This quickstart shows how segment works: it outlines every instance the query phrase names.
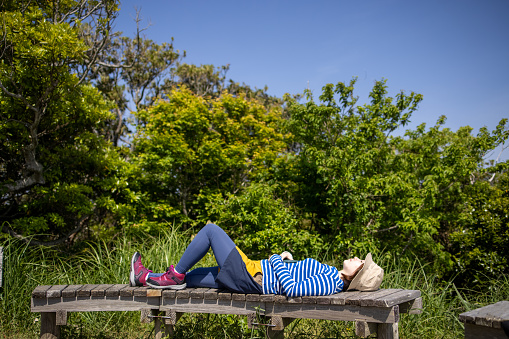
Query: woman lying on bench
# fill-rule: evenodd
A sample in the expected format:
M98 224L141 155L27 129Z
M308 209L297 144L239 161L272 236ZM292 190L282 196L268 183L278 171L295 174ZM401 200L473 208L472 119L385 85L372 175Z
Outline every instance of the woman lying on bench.
M143 266L140 253L136 252L133 256L131 262L130 282L131 286L148 286L161 289L181 289L189 287L224 288L236 293L275 294L283 294L289 297L325 295L330 295L346 290L354 289L364 291L378 290L383 278L383 270L373 262L370 252L363 261L356 257L352 259L345 260L341 271L310 258L290 263L282 260L293 259L291 254L285 251L280 255L274 254L267 260L255 261L251 260L238 248L227 234L218 226L214 224L207 224L198 233L187 248L176 266L170 266L165 273L154 273ZM207 252L211 247L218 265L215 267L199 268L189 271Z

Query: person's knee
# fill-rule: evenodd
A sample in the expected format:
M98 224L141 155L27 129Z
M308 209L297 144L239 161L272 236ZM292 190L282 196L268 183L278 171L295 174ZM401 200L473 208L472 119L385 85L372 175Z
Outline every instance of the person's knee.
M211 223L210 223L206 225L201 229L203 230L209 235L210 235L220 230L223 230L220 227L215 224Z

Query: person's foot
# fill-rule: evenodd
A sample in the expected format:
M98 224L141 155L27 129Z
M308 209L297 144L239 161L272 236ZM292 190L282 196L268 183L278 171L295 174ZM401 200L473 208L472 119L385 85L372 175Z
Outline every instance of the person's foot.
M148 278L146 282L149 287L160 289L173 289L178 290L186 288L185 278L185 274L177 273L174 269L173 265L168 267L166 273L158 277L152 277Z
M130 282L130 286L147 286L146 281L148 273L153 272L144 267L141 261L141 255L139 252L135 252L131 259Z

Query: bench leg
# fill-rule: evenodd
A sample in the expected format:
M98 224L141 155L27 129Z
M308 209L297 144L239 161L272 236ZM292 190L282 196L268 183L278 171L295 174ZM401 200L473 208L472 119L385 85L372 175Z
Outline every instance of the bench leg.
M384 324L378 324L377 328L377 332L378 338L383 339L398 339L399 337L398 327L398 323L388 323Z
M40 339L58 339L60 336L60 326L56 323L57 317L56 312L41 312L41 324Z
M155 339L159 339L163 338L164 334L164 333L161 326L162 322L161 323L161 318L157 317L158 318L154 318L154 327ZM153 309L152 311L152 315L155 316L159 316L159 311Z
M361 320L357 320L356 322L355 320L355 327L356 335L362 338L365 338L377 332L378 324L376 323L369 323L365 321Z
M285 338L284 337L284 328L291 323L294 319L292 318L284 318L280 316L272 316L270 320L270 324L276 326L272 327L268 327L267 330L267 334L268 338L281 339Z
M184 313L172 311L170 310L171 311L166 311L164 322L165 332L164 330L164 335L167 337L172 338L174 335L174 326L183 314Z

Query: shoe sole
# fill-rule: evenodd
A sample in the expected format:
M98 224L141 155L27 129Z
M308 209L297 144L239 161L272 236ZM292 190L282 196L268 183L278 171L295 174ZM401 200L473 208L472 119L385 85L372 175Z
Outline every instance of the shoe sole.
M130 282L130 286L132 287L136 287L137 286L135 282L134 265L135 261L134 259L137 253L137 252L134 253L131 259Z
M176 285L171 285L163 286L153 285L147 282L147 286L152 287L150 288L161 289L169 289L178 290L185 289L187 285L188 284L184 283Z

